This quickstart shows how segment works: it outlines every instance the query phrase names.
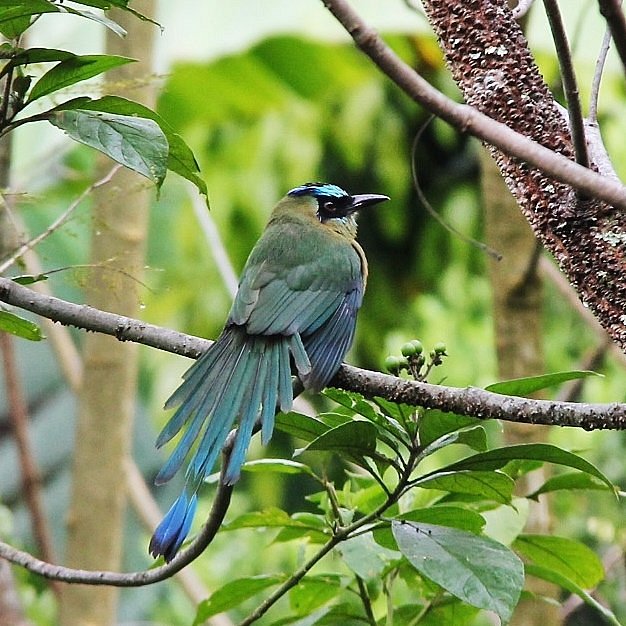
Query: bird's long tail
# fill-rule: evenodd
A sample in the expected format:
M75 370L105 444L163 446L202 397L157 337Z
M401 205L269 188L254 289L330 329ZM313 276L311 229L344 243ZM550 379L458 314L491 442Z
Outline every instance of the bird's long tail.
M262 439L265 444L271 437L277 405L283 411L291 410L293 399L291 372L292 359L300 376L306 376L312 367L299 335L281 336L248 335L243 327L229 326L205 354L197 360L185 374L183 382L166 403L165 408L179 407L157 438L156 447L161 447L175 436L185 427L185 431L168 460L155 479L156 484L162 484L170 480L179 469L204 427L200 441L187 469L185 490L174 503L153 535L149 549L153 556L163 555L167 562L173 558L189 531L196 507L196 493L203 480L210 474L229 433L238 417L238 426L227 466L223 476L223 483L231 485L238 480L257 418L260 415Z

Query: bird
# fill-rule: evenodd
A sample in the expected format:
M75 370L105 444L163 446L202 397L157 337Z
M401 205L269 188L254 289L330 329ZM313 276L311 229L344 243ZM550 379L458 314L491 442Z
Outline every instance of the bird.
M377 194L351 195L335 184L315 182L294 187L275 206L264 231L252 250L242 272L237 292L223 330L217 339L183 375L183 381L165 403L165 409L178 407L157 438L156 447L160 448L183 431L174 450L155 478L156 485L164 484L175 475L197 442L186 471L185 487L153 534L148 550L155 559L162 555L167 563L174 558L189 532L197 504L197 494L201 484L211 472L231 430L236 422L236 432L221 480L224 485L233 485L238 479L255 426L259 421L262 441L266 445L272 435L276 411L289 412L293 404L292 372L299 378L304 388L313 392L320 392L335 375L354 338L357 313L361 305L367 281L368 267L364 251L356 240L357 229L356 214L360 209L389 200L388 196Z

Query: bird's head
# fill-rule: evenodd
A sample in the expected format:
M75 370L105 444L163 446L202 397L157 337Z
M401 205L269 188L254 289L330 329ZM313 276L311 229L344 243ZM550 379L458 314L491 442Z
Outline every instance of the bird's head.
M356 226L355 213L365 207L389 200L388 196L377 194L364 194L350 195L340 187L333 184L315 182L317 183L307 183L288 191L287 198L298 199L306 202L305 208L312 212L318 221L345 235L354 237L356 233Z

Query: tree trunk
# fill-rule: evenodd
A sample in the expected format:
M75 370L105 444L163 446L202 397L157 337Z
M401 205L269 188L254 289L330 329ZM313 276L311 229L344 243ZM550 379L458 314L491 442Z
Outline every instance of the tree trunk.
M84 377L79 399L79 410L73 471L72 501L68 521L67 565L75 568L116 570L120 568L123 527L126 499L125 459L129 453L136 393L137 363L137 346L98 334L87 334L84 345ZM94 192L91 262L94 266L86 291L86 300L92 307L136 317L140 302L139 288L143 272L148 209L152 191L145 180L127 170L120 170L111 183ZM149 81L152 41L155 26L123 12L110 12L111 16L129 32L124 40L107 31L106 52L147 60L110 71L106 78L117 83L107 86L107 93L114 92L152 106L154 98ZM108 626L116 622L118 592L116 588L67 585L62 596L59 622L66 626ZM153 0L145 0L134 7L148 15L153 14ZM112 167L112 163L103 157L98 161L99 177Z
M542 284L538 274L538 242L506 186L497 167L486 151L481 150L481 159L483 198L485 221L486 243L504 256L501 261L491 260L489 266L494 303L494 324L499 378L503 380L536 375L544 373L542 318ZM560 623L559 608L539 599L530 598L521 601L514 614L510 626L555 626ZM540 442L545 440L546 427L527 424L505 424L504 431L505 443L512 444ZM550 510L545 495L540 502L531 502L526 532L550 533ZM556 597L556 589L544 581L529 579L525 586L539 596ZM526 493L538 487L546 478L545 467L528 475L521 485Z

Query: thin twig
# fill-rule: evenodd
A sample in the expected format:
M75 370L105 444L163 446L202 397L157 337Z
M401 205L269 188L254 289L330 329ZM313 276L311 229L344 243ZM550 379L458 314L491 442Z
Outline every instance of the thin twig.
M43 560L50 562L55 562L52 539L45 514L41 490L41 480L38 468L33 454L28 429L28 409L18 374L12 337L6 333L0 331L0 349L3 358L6 393L9 406L9 415L19 457L24 494L31 517L34 537ZM60 593L60 587L52 581L50 586L57 597Z
M621 7L623 1L619 0L598 0L600 12L606 20L616 46L616 49L620 58L624 72L626 73L626 17Z
M0 264L0 273L2 273L7 269L21 256L27 251L33 248L63 225L82 201L96 189L108 183L122 166L118 164L111 168L107 174L99 180L87 187L68 207L64 212L41 233L23 244Z
M373 613L371 601L367 588L363 580L360 576L356 575L356 579L358 587L359 595L364 608L367 620L370 626L377 626L377 622L375 617Z
M535 0L519 0L517 6L512 9L513 18L518 21L526 15L532 6Z
M570 50L564 25L558 4L556 0L543 0L553 38L560 67L564 92L568 107L569 124L577 162L584 167L589 167L589 157L586 143L582 112L578 87L575 74Z
M609 27L607 25L596 64L591 87L588 118L589 123L597 124L597 116L600 86L603 73L612 37Z
M180 552L167 564L144 571L124 573L105 571L94 571L74 569L51 564L36 558L5 543L0 542L0 557L9 561L45 578L71 583L77 583L91 585L104 585L120 587L139 587L153 584L171 577L198 557L212 541L220 527L229 506L233 487L219 484L208 519L201 531L188 547Z

